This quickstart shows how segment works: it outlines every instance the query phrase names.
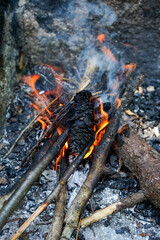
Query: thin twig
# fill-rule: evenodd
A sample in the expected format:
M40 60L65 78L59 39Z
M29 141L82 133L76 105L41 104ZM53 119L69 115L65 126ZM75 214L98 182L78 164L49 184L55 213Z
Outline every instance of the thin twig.
M65 214L66 198L67 194L66 193L67 188L66 184L65 184L60 191L60 192L56 200L55 207L54 215L47 238L47 240L59 240L62 230L64 219ZM65 152L64 157L62 157L60 167L60 178L63 177L64 174L68 166L68 161L69 163L68 157L69 159L69 155L68 148Z
M58 96L58 97L54 99L51 103L47 104L49 105L43 109L39 114L35 116L33 120L23 129L13 144L9 150L5 155L3 158L4 159L9 155L17 143L21 138L22 136L26 131L26 130L30 128L40 115L41 115L49 108L58 100L61 95Z
M76 236L76 240L78 240L79 232L81 225L82 218L82 214L81 213L80 219L78 225L78 227Z

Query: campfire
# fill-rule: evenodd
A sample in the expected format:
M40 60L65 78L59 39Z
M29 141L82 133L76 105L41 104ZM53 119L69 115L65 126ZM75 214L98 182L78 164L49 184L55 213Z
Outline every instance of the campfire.
M42 203L22 225L10 239L16 239L21 236L37 217L53 202L55 202L55 210L53 219L47 239L71 239L74 230L77 229L77 234L76 239L78 239L79 229L83 228L114 213L148 200L158 208L160 207L160 193L159 189L160 179L159 173L157 170L159 166L159 154L155 151L133 131L129 129L129 120L124 119L124 113L128 111L128 115L131 114L128 109L136 90L142 83L144 79L143 73L135 77L134 72L137 66L135 62L124 63L120 58L118 54L111 50L108 43L108 33L99 33L95 38L93 44L93 52L82 65L82 72L79 66L74 67L74 73L71 78L66 69L50 64L36 64L28 74L22 76L20 81L31 102L30 107L34 115L33 119L19 134L9 151L5 154L4 159L8 157L12 152L25 133L27 137L34 131L36 138L36 143L31 146L27 151L21 164L21 168L27 169L17 185L17 182L9 193L3 197L2 202L3 202L0 214L0 228L3 228L11 215L19 205L28 192L35 183L39 177L49 165L52 165L53 171L57 171L59 179L53 191L48 195L46 199L42 199ZM113 203L105 208L93 213L94 214L86 217L82 215L85 207L91 196L101 179L111 176L113 177L120 172L122 165L129 169L138 180L140 184L139 190L132 194ZM65 211L67 199L67 182L74 172L80 165L88 162L90 167L89 173L76 196L67 210ZM113 168L108 158L113 150L119 155L119 163L117 169ZM136 48L129 44L125 44L125 46L133 49L133 55L136 62Z

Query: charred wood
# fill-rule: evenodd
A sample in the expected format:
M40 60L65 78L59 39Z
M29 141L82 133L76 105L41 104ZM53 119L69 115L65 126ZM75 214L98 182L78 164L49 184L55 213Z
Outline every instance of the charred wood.
M103 137L96 150L96 152L90 172L86 180L83 184L79 192L73 202L67 213L65 220L66 225L65 226L64 231L63 231L61 240L65 240L67 239L69 240L74 230L77 226L79 219L80 215L82 212L95 187L102 176L107 173L109 174L109 170L105 168L105 162L118 130L120 120L122 115L124 111L129 105L133 98L134 92L138 86L142 83L143 79L143 75L140 75L135 79L126 78L128 79L126 87L124 92L120 93L123 94L123 95L121 99L121 106L118 110L116 114L115 115L117 116L112 116L112 118L107 128Z
M91 137L92 137L94 130L93 131L94 123L94 118L93 113L94 109L94 105L91 99L92 96L90 92L86 90L80 91L82 92L77 93L75 97L74 98L74 109L72 109L72 117L68 120L73 122L72 125L69 138L69 147L72 153L78 154L82 151L84 147L86 147L89 142Z

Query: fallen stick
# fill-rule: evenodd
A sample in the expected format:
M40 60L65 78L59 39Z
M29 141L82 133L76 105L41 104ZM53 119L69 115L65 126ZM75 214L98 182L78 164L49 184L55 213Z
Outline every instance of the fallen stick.
M18 238L30 225L36 218L39 214L45 210L50 203L54 200L56 200L59 193L62 188L67 182L69 178L74 171L79 165L82 161L84 157L88 151L90 147L93 143L95 139L95 134L93 138L87 146L75 159L75 160L65 173L61 180L60 181L55 188L47 198L41 205L24 223L10 239L10 240L14 240Z
M69 129L66 129L58 138L57 140L52 146L44 157L38 162L34 163L34 165L31 165L25 177L21 180L19 185L17 188L10 197L9 199L3 208L0 213L0 229L2 229L5 224L10 216L21 201L27 193L33 184L38 178L41 174L46 168L51 161L56 157L61 149L65 143L68 137L69 131Z
M114 140L118 129L119 123L117 116L115 117L117 118L112 119L107 127L104 135L100 143L97 147L95 155L92 161L93 161L91 169L89 174L87 178L83 184L79 192L76 197L73 201L71 206L68 211L65 218L65 227L62 234L61 239L62 240L66 240L66 239L70 240L72 233L77 226L79 219L80 216L83 210L95 187L102 176L108 172L109 175L109 170L105 166L106 159L109 153L109 152Z
M84 228L91 224L100 220L116 212L118 212L122 210L133 206L145 200L146 198L143 192L142 191L138 191L140 192L134 193L132 194L118 202L114 203L103 209L101 209L97 211L90 216L85 218L81 221L81 227Z
M59 194L56 200L55 206L54 215L50 229L46 240L59 240L62 230L65 214L66 201L67 193L67 187L65 183L64 185L61 189ZM60 180L63 176L68 166L68 161L69 155L68 150L66 150L64 156L61 160L60 169Z
M139 180L141 189L144 193L147 199L149 199L156 207L160 208L160 154L150 146L132 130L130 132L130 137L128 138L124 136L125 144L121 147L119 149L119 153L125 166L135 175L138 180Z

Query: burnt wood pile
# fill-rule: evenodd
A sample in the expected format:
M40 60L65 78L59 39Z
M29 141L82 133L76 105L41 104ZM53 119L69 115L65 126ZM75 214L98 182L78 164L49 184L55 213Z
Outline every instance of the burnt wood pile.
M109 164L107 157L113 144L115 141L124 111L127 109L132 100L134 92L138 86L142 83L143 77L142 75L133 78L129 75L123 75L123 80L120 85L120 93L121 105L117 110L117 102L113 102L108 110L109 124L105 129L105 132L99 144L90 156L91 160L91 168L87 178L83 184L79 192L65 215L66 193L66 184L70 176L83 160L86 154L95 141L96 130L94 127L97 123L94 117L94 107L97 97L92 96L91 92L87 90L81 90L67 103L60 107L52 124L45 132L45 133L29 153L34 159L26 173L22 178L19 183L15 185L10 194L3 197L4 201L4 205L1 210L0 215L0 228L2 229L8 219L32 186L51 161L55 163L56 158L68 139L69 139L69 150L65 149L63 160L60 164L60 178L58 183L55 188L51 193L37 209L17 231L10 239L17 239L41 212L45 210L52 201L56 202L55 216L47 239L70 239L78 224L84 226L85 219L80 221L82 213L93 191L102 177L115 174ZM142 201L148 198L156 207L160 207L160 171L159 154L149 146L132 131L129 139L124 135L125 142L118 150L125 166L128 167L140 182L141 189L139 193L121 201L119 204L115 205L110 213L124 209ZM69 153L76 155L70 164L69 163ZM62 129L60 136L57 131L59 125ZM43 146L39 148L40 142L44 142ZM36 154L36 150L38 146L39 152ZM50 138L51 131L53 133ZM89 220L89 224L93 222ZM55 100L57 102L58 96ZM45 138L47 135L47 141Z

